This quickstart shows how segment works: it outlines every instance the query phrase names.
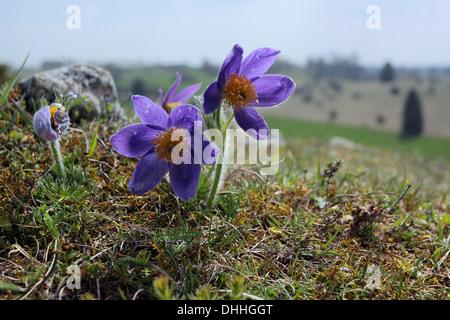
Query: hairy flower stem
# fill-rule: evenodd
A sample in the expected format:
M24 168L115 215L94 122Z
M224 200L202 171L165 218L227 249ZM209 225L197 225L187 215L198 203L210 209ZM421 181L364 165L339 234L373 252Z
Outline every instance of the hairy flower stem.
M219 155L218 161L216 163L215 167L215 171L213 183L210 194L208 199L207 204L208 209L211 209L214 202L215 197L217 193L222 180L223 180L223 176L222 176L225 171L223 170L225 166L226 154L226 132L229 125L234 117L234 112L229 117L221 130L223 139L222 147L223 146L222 151ZM221 109L220 107L217 112L220 113ZM219 118L220 121L220 115Z
M49 141L49 143L54 161L56 173L58 177L59 178L63 178L65 175L65 170L62 157L60 150L60 144L59 139L55 139L57 140Z

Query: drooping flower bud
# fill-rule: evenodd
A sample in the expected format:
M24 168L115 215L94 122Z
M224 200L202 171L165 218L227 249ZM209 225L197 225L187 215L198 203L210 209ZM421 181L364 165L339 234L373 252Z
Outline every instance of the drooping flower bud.
M34 116L33 123L36 134L42 138L46 140L51 141L55 140L61 137L66 131L70 124L70 120L68 115L65 111L65 107L58 103L54 103L49 106L46 106L37 111Z

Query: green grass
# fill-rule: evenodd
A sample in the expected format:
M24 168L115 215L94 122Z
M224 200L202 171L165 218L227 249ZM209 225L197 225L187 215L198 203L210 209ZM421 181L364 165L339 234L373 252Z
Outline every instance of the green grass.
M52 161L47 145L36 138L30 126L16 117L15 122L2 127L0 134L0 155L2 196L0 206L0 298L7 299L273 299L281 300L315 299L373 299L424 299L445 300L449 298L448 262L450 223L450 208L447 197L450 168L448 164L371 147L352 150L330 147L328 142L318 139L289 139L280 151L283 161L276 175L263 177L257 167L230 167L223 191L211 213L204 208L210 185L205 167L196 197L186 204L175 197L168 182L164 180L152 191L144 195L134 195L126 188L137 160L120 156L111 149L108 138L125 124L101 122L80 125L62 138L61 147L67 170L67 178L59 181L50 169ZM81 270L80 289L68 288L72 265ZM367 287L376 272L381 281L375 288ZM412 188L402 197L408 183ZM335 159L345 160L339 167ZM385 211L396 203L391 212ZM13 134L20 128L21 135Z
M399 138L399 134L371 129L358 128L330 123L323 123L303 121L283 118L278 118L273 117L266 117L266 121L271 129L279 129L282 134L288 138L299 138L304 139L313 138L324 139L326 140L336 136L342 137L357 143L385 148L399 152L418 155L431 158L443 158L450 161L450 140L441 138L427 137L423 136L415 139L404 140Z

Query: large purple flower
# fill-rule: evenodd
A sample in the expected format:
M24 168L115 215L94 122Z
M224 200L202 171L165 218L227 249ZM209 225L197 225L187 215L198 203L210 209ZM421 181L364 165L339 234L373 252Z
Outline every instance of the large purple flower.
M213 164L219 151L210 141L203 137L199 129L198 110L195 106L184 104L175 107L169 115L164 109L145 97L136 95L132 97L134 109L142 123L125 126L117 133L111 137L110 142L117 152L128 157L142 157L137 164L129 183L128 187L134 194L143 194L154 188L169 171L171 185L175 194L184 201L189 201L195 194L198 187L201 164ZM194 136L199 133L202 140L196 142ZM194 144L200 142L201 146L197 148Z
M176 94L178 88L181 81L181 76L178 72L176 75L177 77L176 81L167 93L166 97L164 98L163 90L159 88L160 98L160 103L163 108L169 113L175 107L181 104L190 98L200 87L201 83L196 84L185 88Z
M202 107L204 113L209 114L213 112L224 102L233 109L235 119L239 126L255 138L259 139L263 139L267 138L269 134L268 127L263 117L258 113L254 107L266 107L278 105L283 102L291 95L295 88L295 84L289 77L280 75L264 74L274 62L280 51L269 48L261 48L251 52L243 61L243 50L241 46L236 44L225 60L219 72L217 80L210 84L204 93L204 99Z

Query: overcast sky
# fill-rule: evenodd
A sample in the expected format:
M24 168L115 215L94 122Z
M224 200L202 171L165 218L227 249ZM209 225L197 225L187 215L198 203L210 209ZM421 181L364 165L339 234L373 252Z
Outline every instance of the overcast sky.
M303 64L308 58L357 55L360 64L377 66L389 60L396 66L450 66L450 0L233 0L175 0L149 1L137 0L115 1L83 0L38 0L20 0L12 1L0 0L0 62L18 66L29 51L31 55L26 65L39 66L45 59L64 62L101 63L109 62L127 64L142 63L151 64L156 63L169 64L186 63L196 66L205 60L220 65L235 43L242 44L245 54L259 47L272 47L282 51L281 57L291 62ZM380 7L380 29L369 30L365 21L372 15L365 11L371 4ZM71 4L80 8L80 29L68 29L66 24L72 15L66 11Z

